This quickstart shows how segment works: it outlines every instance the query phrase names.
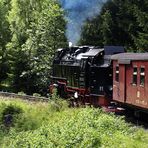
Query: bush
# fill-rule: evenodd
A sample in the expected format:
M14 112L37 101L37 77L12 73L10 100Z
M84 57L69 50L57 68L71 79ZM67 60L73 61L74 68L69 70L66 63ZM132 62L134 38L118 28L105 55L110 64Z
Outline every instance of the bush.
M41 126L44 119L46 119L47 114L47 110L49 115L49 112L48 105L44 103L29 103L25 101L15 100L10 100L12 101L6 100L2 101L1 99L0 104L0 120L1 118L0 124L2 128L2 129L6 129L8 127L12 127L12 126L18 131L23 131L32 130L36 129ZM7 120L8 118L8 122Z
M33 102L29 102L17 100L10 100L12 101L6 100L0 101L0 126L2 126L1 130L2 129L4 129L7 127L11 127L13 126L17 131L21 131L34 130L40 127L44 122L48 122L50 119L50 115L51 117L53 113L58 111L59 112L65 110L67 107L68 106L66 101L58 99L57 100L53 100L48 103L40 102L37 103Z
M50 97L51 101L49 103L49 107L50 111L62 111L68 108L68 102L64 100L57 95L57 91L56 87L53 91L52 95L51 93L51 99Z
M126 147L140 147L147 148L148 144L148 135L141 130L130 127L130 125L126 124L124 120L119 117L115 117L114 115L108 115L97 109L87 108L82 109L68 109L62 112L54 112L52 116L50 116L50 120L45 124L33 131L29 131L23 132L18 133L14 131L11 131L9 136L3 139L8 142L3 142L3 147L11 147L11 143L13 143L13 146L17 148L22 147L73 147L71 148L80 147L80 148L87 147L103 147L107 148ZM143 136L140 140L139 136Z
M16 118L17 119L20 113L21 114L23 111L20 107L13 104L8 104L10 105L4 105L3 110L1 112L1 125L2 123L5 127L9 127L14 126Z
M41 102L37 103L14 101L16 102L9 101L9 103L6 103L7 105L11 103L19 104L19 106L25 111L18 117L14 127L10 130L9 134L1 135L0 144L1 147L8 147L6 148L12 147L12 144L14 148L26 147L69 147L73 148L78 147L78 148L89 147L115 148L130 147L137 147L148 148L148 133L147 133L140 129L133 127L125 122L122 117L117 117L112 114L105 114L102 110L86 107L88 108L71 109L67 108L63 109L57 109L58 107L53 108L56 104L52 105L56 102L42 103ZM59 101L58 99L55 101ZM63 103L62 101L59 103Z

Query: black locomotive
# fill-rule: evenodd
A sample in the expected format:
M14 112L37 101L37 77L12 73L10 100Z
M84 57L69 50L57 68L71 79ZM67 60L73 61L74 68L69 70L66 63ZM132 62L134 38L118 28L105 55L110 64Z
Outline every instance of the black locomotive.
M105 46L104 48L87 46L81 46L79 47L74 47L58 49L55 54L55 56L53 62L53 69L51 74L51 78L50 91L52 92L53 87L57 86L58 93L61 97L66 98L73 98L76 102L80 102L83 104L90 104L96 107L99 106L108 106L112 97L113 75L111 56L118 53L122 53L125 52L123 47L119 46Z

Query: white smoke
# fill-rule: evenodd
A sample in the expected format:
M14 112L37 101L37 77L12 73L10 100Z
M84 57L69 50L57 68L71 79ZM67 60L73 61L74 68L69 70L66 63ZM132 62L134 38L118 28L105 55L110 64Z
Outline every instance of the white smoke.
M71 42L76 45L79 40L81 35L81 30L86 20L89 19L91 20L92 19L97 15L99 14L101 9L103 5L107 0L60 0L62 6L67 13L67 14L66 18L68 23L67 24L67 30L66 35L70 43Z

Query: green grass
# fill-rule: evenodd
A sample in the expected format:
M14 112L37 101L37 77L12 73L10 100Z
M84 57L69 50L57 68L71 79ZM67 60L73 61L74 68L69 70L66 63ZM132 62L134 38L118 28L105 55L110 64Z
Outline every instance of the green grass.
M112 114L106 114L99 109L89 108L70 109L65 102L57 100L49 103L33 103L25 101L17 100L0 100L0 122L1 126L0 135L0 147L9 148L28 148L32 148L36 147L43 148L58 148L56 147L62 148L66 147L75 148L93 148L97 147L108 148L148 148L148 133L139 128L133 127L125 122L121 117L117 117ZM13 119L11 123L7 125L4 121L4 115L9 112L12 115Z

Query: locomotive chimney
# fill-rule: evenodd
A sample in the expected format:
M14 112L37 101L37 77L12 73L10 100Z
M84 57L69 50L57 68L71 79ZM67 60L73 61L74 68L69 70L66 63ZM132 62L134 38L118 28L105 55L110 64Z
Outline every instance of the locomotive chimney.
M73 45L72 42L69 42L69 47L70 49Z

